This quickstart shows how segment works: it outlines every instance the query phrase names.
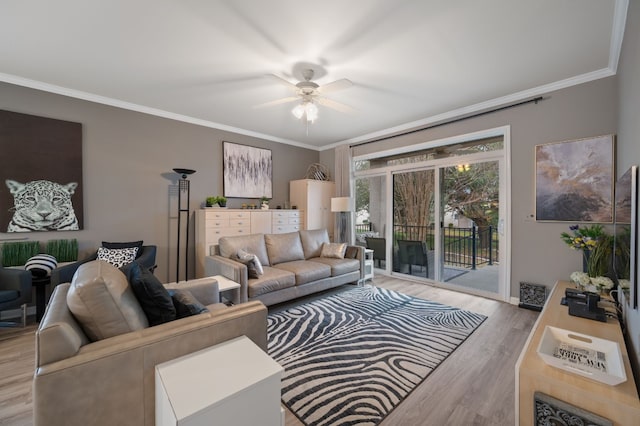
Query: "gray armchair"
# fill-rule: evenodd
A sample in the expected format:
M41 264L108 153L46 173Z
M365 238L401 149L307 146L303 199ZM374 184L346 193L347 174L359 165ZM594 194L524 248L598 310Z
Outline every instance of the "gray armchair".
M97 259L97 249L94 254L84 259L78 261L74 263L63 266L56 269L51 273L51 284L52 290L56 286L62 283L71 282L74 274L79 267L83 264ZM146 245L148 246L143 246L136 259L137 262L143 267L149 270L154 270L156 266L156 255L157 247L154 245Z
M26 324L26 310L27 304L31 302L32 298L32 274L28 271L17 269L0 267L0 312L9 309L21 309L21 319L23 328ZM0 322L0 326L14 326L19 324L9 322Z

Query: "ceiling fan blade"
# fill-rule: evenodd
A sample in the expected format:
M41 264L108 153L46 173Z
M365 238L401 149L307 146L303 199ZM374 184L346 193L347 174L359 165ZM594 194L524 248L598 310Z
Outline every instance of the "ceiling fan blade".
M327 98L319 97L316 101L321 105L334 109L340 112L347 113L354 113L355 109L345 104L328 99Z
M325 84L318 88L318 91L323 94L332 92L345 89L350 87L354 84L349 80L344 78Z
M283 85L290 89L290 90L297 91L298 89L296 85L281 77L277 75L273 74L268 74L268 76L278 83Z
M267 107L293 102L300 99L298 96L290 96L292 97L288 97L279 99L261 104L259 104L252 107L254 108L262 108Z

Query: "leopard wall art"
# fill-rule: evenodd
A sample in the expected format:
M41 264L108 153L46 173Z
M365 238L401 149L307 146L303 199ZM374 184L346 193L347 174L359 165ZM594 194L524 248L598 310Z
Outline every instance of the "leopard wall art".
M8 226L7 232L57 231L66 230L78 230L79 227L71 199L78 185L75 181L64 185L46 180L37 180L25 183L21 183L14 180L5 180L6 184L14 198L13 217Z

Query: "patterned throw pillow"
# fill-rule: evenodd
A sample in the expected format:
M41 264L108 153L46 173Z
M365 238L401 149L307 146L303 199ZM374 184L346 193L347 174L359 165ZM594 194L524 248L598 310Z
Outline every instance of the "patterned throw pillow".
M98 260L102 260L107 262L119 268L125 265L134 261L138 252L138 248L136 247L117 249L109 249L101 246L98 250Z
M57 261L55 257L51 255L47 254L38 254L28 259L25 265L25 269L31 272L34 277L43 277L50 276L53 269L57 268Z
M254 254L249 253L242 249L239 249L236 255L237 259L241 262L247 265L248 270L248 274L250 278L257 278L264 273L262 265L258 257Z
M344 257L347 245L346 243L324 243L322 249L321 253L321 257L343 259Z

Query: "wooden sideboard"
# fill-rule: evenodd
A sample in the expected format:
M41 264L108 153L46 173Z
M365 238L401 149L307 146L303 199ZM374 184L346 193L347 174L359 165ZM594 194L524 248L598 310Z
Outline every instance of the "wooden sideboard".
M302 213L298 210L284 210L278 209L264 210L207 208L196 211L195 239L196 257L196 278L204 277L205 271L205 257L209 255L212 246L218 243L219 237L260 233L279 233L292 232L302 229Z
M560 304L566 288L574 286L569 282L559 280L554 287L537 321L532 330L516 364L516 424L523 426L534 425L534 393L539 392L612 421L614 425L633 425L640 424L640 401L630 364L622 332L618 322L611 318L605 323L568 315L568 307ZM617 342L622 353L627 381L615 386L594 381L558 368L548 366L536 352L546 326L552 326L595 337Z

